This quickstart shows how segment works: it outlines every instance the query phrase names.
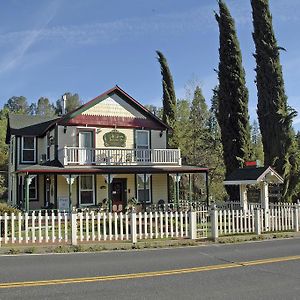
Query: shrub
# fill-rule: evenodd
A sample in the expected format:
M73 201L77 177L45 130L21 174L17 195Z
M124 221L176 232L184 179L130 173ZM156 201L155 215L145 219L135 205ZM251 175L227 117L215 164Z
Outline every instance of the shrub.
M19 210L6 204L7 203L0 203L0 215L4 215L4 213L10 214L13 213L17 214L19 211Z

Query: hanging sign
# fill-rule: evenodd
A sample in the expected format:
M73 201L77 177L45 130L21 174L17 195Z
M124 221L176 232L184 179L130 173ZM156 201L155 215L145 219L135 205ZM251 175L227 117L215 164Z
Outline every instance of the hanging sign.
M104 134L103 138L105 147L126 147L126 136L125 134L118 131L118 130L115 129L111 131Z

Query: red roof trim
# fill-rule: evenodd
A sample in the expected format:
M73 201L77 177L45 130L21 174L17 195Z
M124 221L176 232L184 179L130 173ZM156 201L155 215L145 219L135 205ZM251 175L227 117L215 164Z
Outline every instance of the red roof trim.
M106 126L114 128L116 125L119 129L120 127L127 128L138 128L142 127L147 128L161 130L165 129L164 127L159 125L158 123L148 119L135 118L125 117L100 116L92 115L83 115L81 114L69 120L65 125L80 125L84 124L90 126Z
M64 168L57 170L56 168L55 170L48 168L50 169L45 170L35 169L37 170L31 169L21 170L17 171L17 173L40 174L50 173L67 174L73 173L76 174L86 173L103 174L133 174L142 172L141 168L134 168L131 170L128 168L120 169L110 168L88 169L74 169ZM207 168L203 168L183 169L179 168L179 171L176 167L172 168L167 169L162 169L164 168L158 169L160 168L148 170L146 167L145 172L151 174L155 174L180 173L191 173L204 172L206 173L210 170Z

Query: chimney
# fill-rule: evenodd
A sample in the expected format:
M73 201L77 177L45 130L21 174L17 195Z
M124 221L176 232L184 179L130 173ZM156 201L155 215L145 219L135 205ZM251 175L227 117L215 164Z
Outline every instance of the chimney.
M66 113L66 104L67 96L65 93L62 97L61 105L62 107L62 115L65 115Z

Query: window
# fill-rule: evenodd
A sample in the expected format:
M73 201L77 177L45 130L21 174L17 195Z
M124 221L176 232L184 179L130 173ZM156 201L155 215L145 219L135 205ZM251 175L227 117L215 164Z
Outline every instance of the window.
M149 131L141 130L137 130L136 133L136 147L139 149L149 149Z
M29 201L35 201L39 200L37 198L37 176L35 177L31 180L31 182L29 186Z
M137 150L136 151L137 161L142 162L148 162L150 161L150 157L149 146L150 145L149 140L149 131L143 130L137 130L136 133L136 146Z
M22 136L22 145L21 162L24 163L34 163L36 160L36 142L35 137L24 136L23 138Z
M94 194L94 176L92 175L81 175L79 179L80 183L79 185L80 193L79 191L80 197L80 205L92 205L95 203Z
M137 174L137 197L139 202L142 203L151 203L151 175L149 174Z

